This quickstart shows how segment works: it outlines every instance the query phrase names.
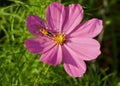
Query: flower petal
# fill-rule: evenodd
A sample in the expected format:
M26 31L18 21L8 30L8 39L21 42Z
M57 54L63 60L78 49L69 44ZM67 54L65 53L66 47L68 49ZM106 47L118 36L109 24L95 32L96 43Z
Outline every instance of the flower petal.
M57 32L59 32L57 31L61 32L61 30L63 23L65 19L65 14L64 5L60 4L62 3L57 2L53 2L53 3L49 5L46 11L46 16L49 28L50 26L52 31L53 30Z
M40 61L45 62L47 64L54 65L55 66L61 63L62 61L62 50L60 45L57 45L55 46L50 50L45 53L41 56Z
M70 49L76 53L76 55L79 55L79 58L83 60L86 60L87 61L96 59L101 53L100 48L100 43L99 45L98 41L95 40L90 38L71 38L67 41L66 45L69 46Z
M94 18L90 20L89 20L84 23L80 25L71 32L70 36L74 37L77 36L91 37L95 37L96 36L101 32L103 27L102 20L101 20Z
M64 67L65 69L68 74L73 77L82 77L86 70L86 65L84 61L79 58L78 59L78 55L75 55L74 50L73 52L70 48L69 50L69 47L65 45L63 48L63 53Z
M84 74L86 70L86 65L84 61L80 60L78 60L77 63L78 63L78 67L75 66L68 63L64 63L64 67L66 71L70 76L75 77L82 77Z
M50 48L54 46L54 45L52 40L45 38L30 38L32 39L28 39L25 41L25 45L28 50L33 53L38 54L43 53L49 50L50 49L52 49Z
M64 32L67 34L69 34L81 21L83 17L83 13L84 15L83 11L82 6L79 5L81 4L73 4L69 5L68 7L66 7L65 11L66 9L66 20L64 24L63 31Z
M41 34L39 30L41 28L45 28L45 23L42 19L37 16L33 15L31 15L27 17L26 22L27 27L29 31L30 32L34 35L37 36L41 36Z
M41 40L38 38L30 38L32 39L28 39L25 41L25 45L26 47L30 52L38 54L42 52L43 46L40 45L43 43L43 40Z

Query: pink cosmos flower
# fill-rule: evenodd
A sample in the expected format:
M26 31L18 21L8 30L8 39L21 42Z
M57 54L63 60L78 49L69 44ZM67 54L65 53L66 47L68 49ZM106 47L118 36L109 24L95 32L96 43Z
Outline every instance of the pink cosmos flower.
M53 2L53 3L49 5L46 11L46 22L37 16L33 15L28 16L26 21L28 30L34 35L37 37L28 39L25 41L25 45L30 52L37 54L42 54L40 61L44 62L44 63L56 66L56 65L61 64L62 60L64 63L64 68L69 75L73 77L82 77L86 70L86 66L85 61L89 61L97 58L100 53L100 45L93 37L97 36L101 31L103 27L102 22L103 21L96 18L91 19L85 22L80 24L83 18L83 9L80 4L72 4L67 7L64 7L64 5L58 2Z

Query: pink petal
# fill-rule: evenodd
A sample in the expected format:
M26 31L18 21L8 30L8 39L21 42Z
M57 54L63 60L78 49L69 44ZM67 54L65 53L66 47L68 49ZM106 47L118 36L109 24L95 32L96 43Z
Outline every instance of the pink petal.
M73 4L69 5L68 7L66 7L65 11L66 9L66 20L64 24L63 30L65 30L62 32L66 32L64 33L69 34L81 21L83 17L83 13L84 15L83 11L82 6L79 5L81 4Z
M53 3L49 5L46 11L46 17L48 22L49 28L50 26L52 31L53 30L57 32L59 32L57 31L61 32L61 30L63 23L65 19L65 14L64 5L60 4L62 3L57 2L53 2Z
M38 54L43 53L50 49L51 49L51 47L55 46L53 45L53 41L49 39L45 38L30 38L32 39L28 39L25 41L25 45L28 50L33 53Z
M31 15L27 17L26 22L27 27L29 31L30 32L34 35L37 36L41 36L41 34L39 30L41 28L45 28L45 23L42 19L37 16L33 15Z
M84 61L80 60L78 60L77 64L78 62L78 67L77 67L73 65L68 63L64 63L64 67L66 71L70 76L75 77L83 77L84 74L86 70L86 65Z
M57 45L55 46L51 49L42 55L40 59L41 61L47 64L54 65L55 66L61 63L62 61L62 50L60 45Z
M66 45L70 47L68 48L72 49L70 50L73 51L77 54L75 55L78 55L80 59L90 61L88 60L93 60L97 58L101 53L100 48L100 43L99 45L98 41L95 40L90 38L71 38L67 41Z
M82 37L80 36L89 37L95 37L96 36L102 31L103 27L102 20L101 20L94 18L90 20L89 20L84 23L80 25L71 32L70 36L75 37L75 36L79 36Z
M75 55L74 50L73 52L70 48L69 50L69 47L65 45L63 48L63 53L64 67L65 69L68 74L73 77L82 77L86 70L86 65L84 61L77 57L79 56Z

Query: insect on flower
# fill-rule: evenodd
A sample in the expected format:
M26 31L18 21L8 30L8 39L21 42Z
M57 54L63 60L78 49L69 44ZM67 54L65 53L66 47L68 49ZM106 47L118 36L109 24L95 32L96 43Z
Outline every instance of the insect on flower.
M86 71L86 66L85 61L88 61L96 59L101 53L100 49L100 45L98 41L94 39L102 30L103 27L102 20L95 18L93 18L82 23L79 23L82 21L83 17L84 11L81 5L79 4L70 4L70 5L66 7L62 4L58 2L53 2L47 7L46 12L46 22L44 21L39 17L35 15L31 15L27 17L26 22L27 27L29 31L30 32L37 37L33 38L31 38L26 40L25 43L26 48L31 52L37 54L43 53L40 58L40 61L45 62L43 63L49 64L55 66L61 64L63 61L64 68L65 70L70 76L75 77L82 77Z
M49 37L53 37L53 34L47 30L43 28L40 28L40 32L44 35Z

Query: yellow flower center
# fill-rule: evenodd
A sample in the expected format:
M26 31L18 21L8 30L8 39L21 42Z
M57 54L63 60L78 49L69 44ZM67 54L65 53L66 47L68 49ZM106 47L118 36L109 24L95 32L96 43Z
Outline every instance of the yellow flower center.
M66 38L67 37L63 34L60 33L55 36L53 37L55 38L53 38L56 43L61 45L65 42Z

